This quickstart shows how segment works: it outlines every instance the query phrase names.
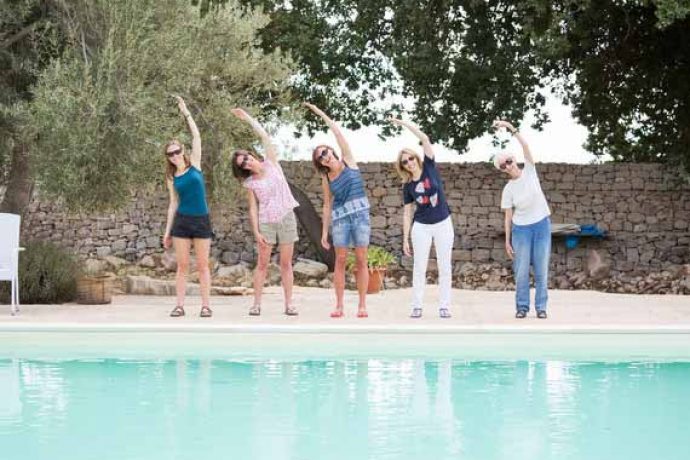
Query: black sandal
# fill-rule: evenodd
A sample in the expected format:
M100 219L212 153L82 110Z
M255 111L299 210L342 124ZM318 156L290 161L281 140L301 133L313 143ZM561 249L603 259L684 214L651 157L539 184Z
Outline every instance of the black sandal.
M542 310L541 310L537 312L537 318L541 319L545 319L547 318L547 314L546 311Z
M200 312L200 317L212 317L212 310L207 306L202 306Z
M526 317L527 312L523 310L520 310L516 312L515 317L521 319Z
M172 317L178 317L185 316L185 312L183 306L178 305L171 311L169 316Z

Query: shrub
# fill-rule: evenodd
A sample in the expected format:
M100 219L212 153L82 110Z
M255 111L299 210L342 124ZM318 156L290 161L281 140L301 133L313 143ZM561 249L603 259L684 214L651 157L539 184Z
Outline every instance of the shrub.
M76 299L76 281L79 271L79 265L75 256L65 250L47 242L32 242L25 245L25 250L19 254L19 270L20 302L24 304L48 304L68 302ZM7 304L10 300L10 282L2 282L0 286L0 299Z
M396 261L395 256L387 251L383 248L378 246L369 246L367 253L367 261L369 269L385 269ZM349 253L347 258L346 267L347 271L352 271L355 264L355 258L353 253Z

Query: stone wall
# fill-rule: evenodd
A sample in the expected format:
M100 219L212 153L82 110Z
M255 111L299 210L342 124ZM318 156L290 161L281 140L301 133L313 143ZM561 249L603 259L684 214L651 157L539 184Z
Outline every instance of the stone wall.
M555 239L552 260L552 281L556 287L592 287L586 282L587 257L593 248L610 268L608 279L628 279L628 283L638 283L642 276L676 270L690 262L690 186L680 183L660 165L640 164L569 165L563 164L541 164L538 168L543 188L552 209L554 223L595 224L610 232L606 240L583 239L575 249L566 250L563 240ZM439 164L454 221L456 236L453 254L455 285L503 289L512 282L503 239L503 214L499 208L500 194L506 179L487 164ZM162 191L152 196L133 198L129 207L120 213L91 216L66 214L50 203L34 200L24 221L23 239L51 240L74 249L86 257L116 255L133 262L162 251L160 243L167 206L167 194ZM401 256L401 183L388 163L362 163L362 168L371 204L372 244L380 245ZM218 237L213 246L213 256L222 263L230 265L241 261L254 262L254 244L249 228L244 200L240 198L239 203L214 211L214 228ZM307 162L288 162L283 165L287 177L303 189L320 212L320 180ZM307 242L301 240L295 254L313 259L314 253ZM409 261L402 260L403 267L409 267Z

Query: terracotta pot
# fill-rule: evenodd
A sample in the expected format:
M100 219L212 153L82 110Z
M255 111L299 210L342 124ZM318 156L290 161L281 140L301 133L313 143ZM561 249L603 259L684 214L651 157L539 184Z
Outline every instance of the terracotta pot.
M369 279L367 291L368 294L374 294L379 292L383 286L383 282L385 273L385 269L373 269L369 268Z
M379 292L383 286L386 268L369 268L369 279L367 289L367 294L374 294ZM356 277L357 273L357 269L353 269L353 273Z

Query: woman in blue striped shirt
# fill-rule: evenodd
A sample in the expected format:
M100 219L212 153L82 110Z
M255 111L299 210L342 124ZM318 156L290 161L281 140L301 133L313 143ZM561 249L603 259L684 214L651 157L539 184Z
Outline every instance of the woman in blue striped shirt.
M369 276L367 261L367 254L370 237L370 226L369 205L362 177L350 148L338 125L316 106L305 102L306 107L323 119L335 136L342 153L342 160L333 148L327 145L319 145L313 150L312 159L315 168L322 178L323 200L322 233L321 244L326 249L331 248L328 239L329 224L331 227L333 244L336 257L334 275L334 285L336 293L336 308L330 315L334 318L343 317L343 303L345 283L345 267L349 248L354 247L356 263L356 273L359 301L357 317L364 318L368 316L366 305L366 294Z

